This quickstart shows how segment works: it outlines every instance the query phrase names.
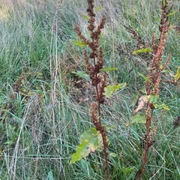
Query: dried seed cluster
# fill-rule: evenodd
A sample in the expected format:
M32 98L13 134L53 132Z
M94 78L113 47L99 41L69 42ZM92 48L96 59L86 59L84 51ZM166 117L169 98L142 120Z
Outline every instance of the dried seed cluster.
M107 148L107 142L106 131L101 122L101 109L100 105L104 103L104 93L106 85L106 73L102 73L100 70L102 69L104 65L103 56L103 49L99 46L100 35L105 24L106 20L105 16L102 16L101 20L98 26L96 28L95 24L96 20L95 18L96 14L94 12L94 0L87 0L88 4L87 12L89 17L88 24L87 28L90 33L90 40L85 37L82 33L80 29L79 25L75 25L75 30L77 34L82 41L83 43L87 44L90 49L89 55L85 49L84 54L84 59L86 66L86 68L90 76L92 84L95 87L96 91L96 102L92 102L91 105L91 115L93 123L98 131L101 133L103 142L104 149L103 149L106 162L106 169L108 169L108 154L106 150Z

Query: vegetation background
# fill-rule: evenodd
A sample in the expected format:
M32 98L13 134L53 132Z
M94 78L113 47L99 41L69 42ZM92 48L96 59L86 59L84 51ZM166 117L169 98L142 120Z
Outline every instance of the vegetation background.
M93 124L89 115L89 103L92 97L92 88L89 81L76 75L76 72L86 72L82 53L84 48L76 46L73 41L78 39L73 27L75 23L80 25L83 33L88 36L86 25L86 11L87 5L85 0L48 0L44 1L38 0L25 0L7 1L0 0L0 129L0 179L64 179L68 180L103 179L103 167L102 151L92 153L90 157L72 165L69 164L71 156L79 142L79 136ZM106 126L109 141L110 167L112 179L132 179L140 166L142 153L141 140L144 136L144 124L130 124L133 110L138 96L142 95L144 91L143 80L138 73L143 73L147 63L142 56L133 56L132 52L136 49L136 43L123 25L131 26L139 33L145 42L151 42L152 33L159 34L158 28L161 14L161 1L153 0L122 0L96 1L98 16L105 15L108 19L101 38L101 44L104 50L104 58L106 67L118 67L117 71L108 73L108 83L127 83L126 89L117 93L103 105L103 122ZM180 93L179 86L162 82L160 101L169 107L169 112L163 109L155 111L154 121L158 127L155 137L156 142L149 154L148 168L143 179L171 179L176 180L180 179L180 152L179 127L174 128L173 122L179 116L180 108ZM180 4L177 0L173 0L174 8L171 17L171 28L168 35L168 39L164 57L165 60L170 52L172 55L172 61L164 76L165 81L173 77L179 65L179 30Z

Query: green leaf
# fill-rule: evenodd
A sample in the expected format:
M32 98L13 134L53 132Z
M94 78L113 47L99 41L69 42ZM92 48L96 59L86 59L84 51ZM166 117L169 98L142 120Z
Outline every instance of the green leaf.
M175 81L177 82L180 78L180 66L179 66L177 71L174 77Z
M87 46L87 44L79 40L73 40L73 43L78 46L83 47Z
M113 93L117 92L119 89L123 89L126 85L126 83L123 83L115 85L110 85L106 87L105 86L105 90L104 95L108 98L110 98L111 97Z
M86 20L88 21L90 19L88 15L81 14L81 18L82 17Z
M162 70L161 73L165 73L169 74L173 72L172 71L168 69L169 70Z
M153 105L155 106L155 108L159 109L163 109L167 111L170 111L170 109L167 105L163 103L164 104L159 105L157 104Z
M141 48L143 49L136 50L131 53L134 55L136 55L142 53L148 53L152 51L151 48Z
M90 76L86 73L83 71L79 71L75 72L71 72L74 74L79 77L80 77L89 81L90 80Z
M175 15L177 12L178 11L173 11L167 15L167 17Z
M95 12L98 12L102 10L103 8L104 7L100 6L95 8Z
M163 104L161 105L164 110L169 111L170 111L170 108L165 104Z
M131 124L135 124L133 123L137 124L142 123L140 124L145 124L146 122L146 117L142 115L136 114L138 115L133 116L131 119L131 121L132 119Z
M133 167L127 168L123 166L121 169L121 170L125 177L126 177L133 172L134 172L135 168L136 167Z
M144 82L149 82L151 80L149 78L138 72L138 75L144 79L146 81Z
M114 71L118 69L114 67L109 67L107 68L103 68L99 71L102 72Z
M15 143L14 141L10 140L7 141L3 144L7 145L11 145Z
M110 153L109 156L112 157L116 157L119 156L115 153Z
M159 96L160 95L150 95L150 99L149 102L153 104L157 103Z
M91 128L87 131L86 131L81 135L80 140L80 144L77 146L76 151L73 155L72 153L70 164L72 164L88 156L91 152L96 152L94 151L100 148L102 148L103 143L102 142L102 137L99 131L98 132L95 128Z

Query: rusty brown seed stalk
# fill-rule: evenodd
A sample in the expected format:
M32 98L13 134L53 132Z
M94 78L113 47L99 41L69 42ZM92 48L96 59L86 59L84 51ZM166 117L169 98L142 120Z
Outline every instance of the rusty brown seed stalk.
M94 0L87 0L88 4L87 12L89 17L88 26L87 28L90 33L90 39L87 39L82 33L80 29L79 25L75 25L75 30L80 39L86 44L87 44L90 49L90 53L89 55L85 49L84 54L84 59L86 66L86 68L90 76L92 84L95 88L95 90L96 102L92 102L90 106L91 106L91 115L92 121L97 130L101 133L102 138L103 142L103 149L106 165L106 169L108 173L108 178L109 176L108 164L107 141L106 130L101 121L101 106L104 102L104 93L106 85L106 73L101 73L100 71L103 67L104 63L103 58L103 49L99 46L100 35L105 24L106 19L105 16L102 16L101 20L98 26L95 26L95 21L96 21L95 17L96 15L94 12Z
M146 91L147 95L158 95L160 94L160 90L159 88L161 80L161 72L166 68L169 63L171 56L169 55L166 62L162 66L161 64L162 58L164 51L167 39L167 35L170 27L170 24L168 19L168 15L171 11L173 6L172 6L168 9L167 5L167 1L162 1L162 8L161 21L159 27L160 35L159 40L157 45L155 42L155 35L152 36L152 47L154 56L150 64L150 70L148 75L149 81L147 81L145 85L146 87ZM146 106L146 127L145 146L142 158L142 164L139 170L136 175L135 179L141 179L142 176L144 171L145 166L147 161L147 157L149 150L149 148L156 142L150 139L155 132L151 129L152 124L154 107L153 103L148 102Z

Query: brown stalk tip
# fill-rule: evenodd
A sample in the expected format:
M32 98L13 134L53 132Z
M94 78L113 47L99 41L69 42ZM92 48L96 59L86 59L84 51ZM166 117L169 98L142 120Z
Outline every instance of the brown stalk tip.
M88 7L87 11L89 16L91 17L95 17L95 14L93 10L94 8L94 0L88 0Z

